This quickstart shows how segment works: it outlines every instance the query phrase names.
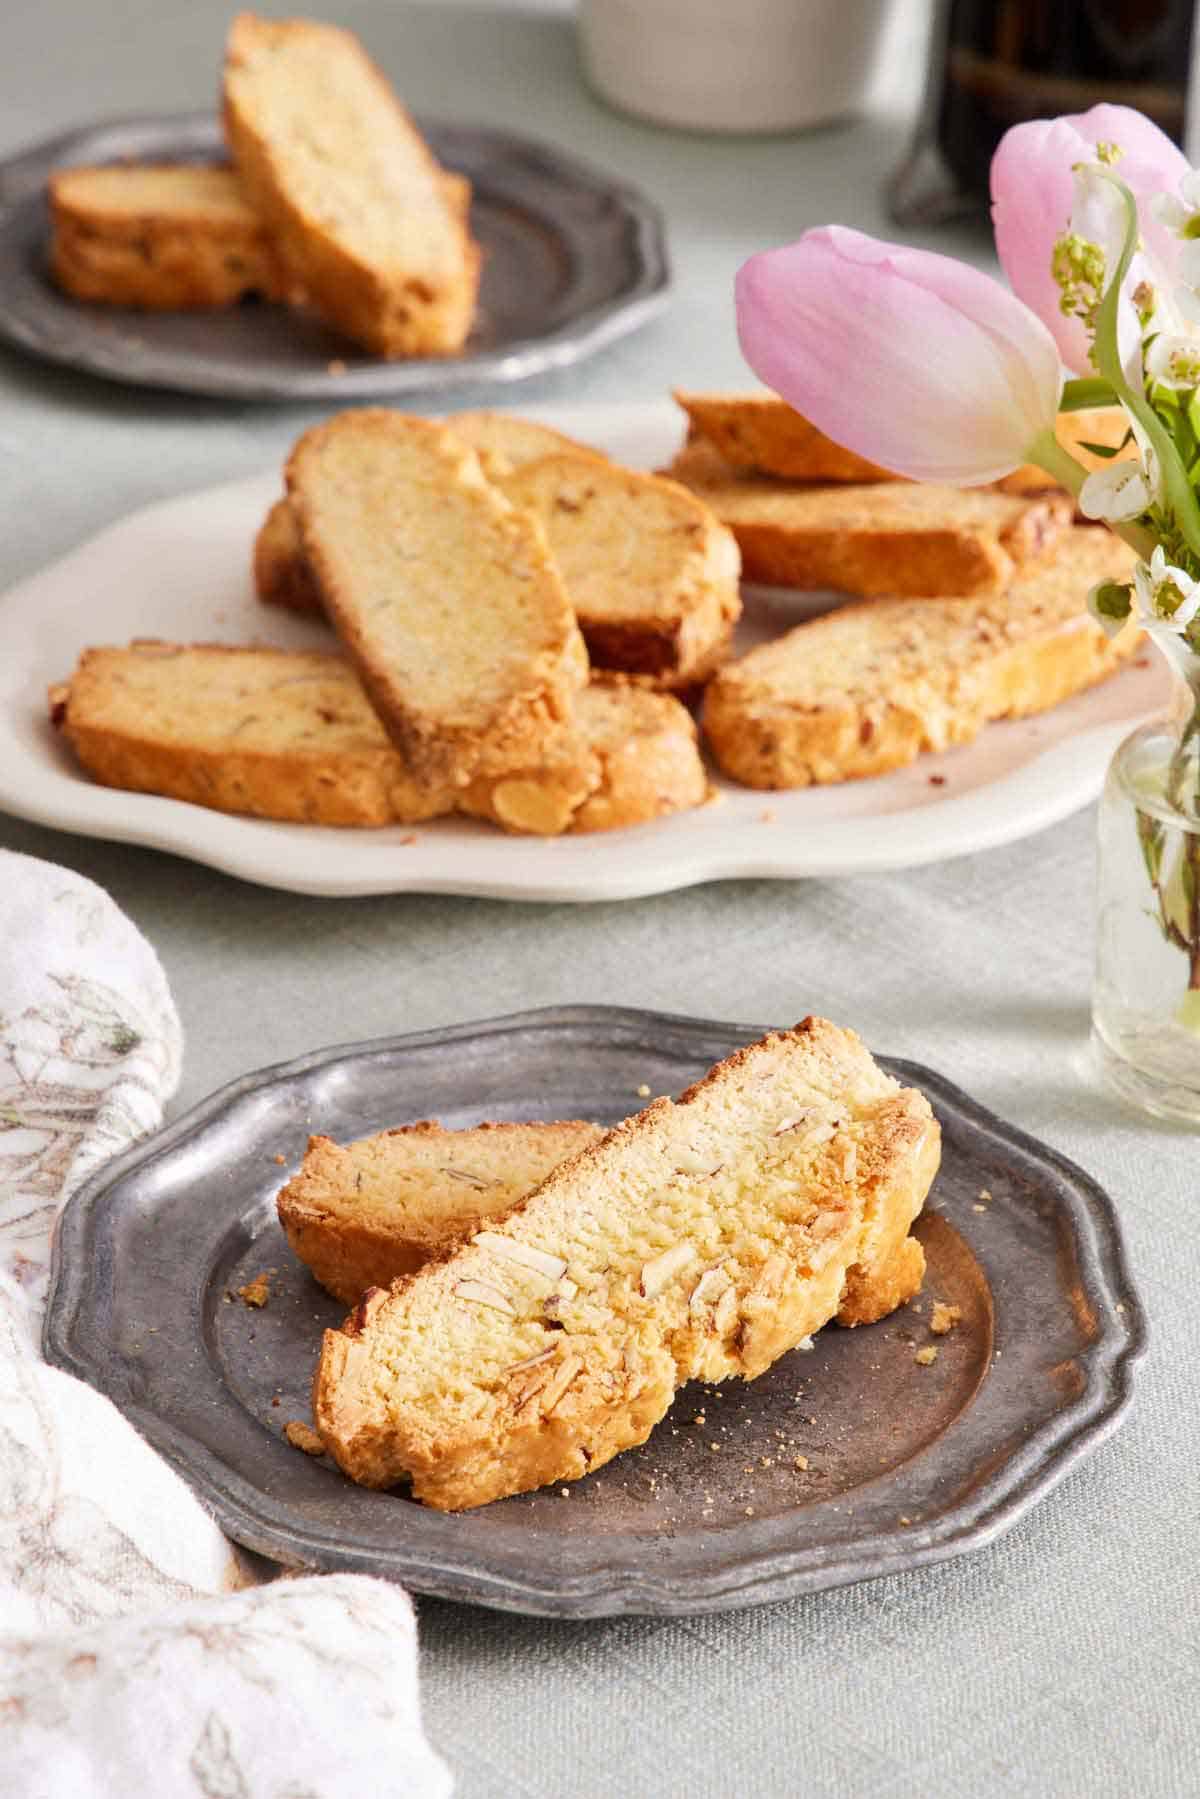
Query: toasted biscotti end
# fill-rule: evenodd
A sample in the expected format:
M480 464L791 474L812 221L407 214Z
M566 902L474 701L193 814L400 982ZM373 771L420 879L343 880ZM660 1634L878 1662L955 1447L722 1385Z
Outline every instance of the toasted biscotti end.
M1094 527L1075 527L1043 560L1025 567L1001 599L882 600L850 605L801 625L723 669L705 692L704 732L722 770L754 788L789 788L877 775L911 762L923 750L938 750L971 740L991 720L1042 711L1115 672L1139 641L1135 626L1111 641L1085 612L1086 593L1096 580L1129 576L1134 554L1112 534Z
M1128 419L1122 408L1114 406L1059 413L1056 425L1056 435L1059 443L1091 472L1105 467L1113 458L1099 456L1088 445L1098 445L1114 451L1118 459L1135 458L1139 452L1130 432ZM1039 494L1058 487L1053 477L1034 464L1027 463L996 483L1000 490L1013 494Z
M854 595L963 596L1003 592L1016 566L1045 550L1071 523L1072 503L1065 493L1023 497L981 488L964 489L898 481L859 485L817 485L735 474L706 442L683 449L667 472L693 490L733 532L741 549L744 575L751 580L806 589L832 589Z
M287 462L286 480L308 564L328 615L415 780L432 787L465 786L479 773L492 774L528 764L549 729L569 722L571 696L587 679L587 660L570 603L538 523L513 509L484 476L475 453L443 426L378 408L340 414L302 436Z
M685 707L671 695L646 691L634 684L598 677L575 698L572 727L550 739L538 761L498 777L478 777L461 794L457 805L462 812L489 819L511 833L546 835L603 831L641 824L705 803L710 793L694 721Z
M470 236L461 188L450 184L389 85L349 31L305 20L269 21L245 12L235 18L227 40L223 112L231 153L257 210L273 233L289 274L328 322L382 357L451 355L461 350L474 316L480 268L480 249Z
M252 292L273 299L283 297L284 277L270 236L232 168L212 165L121 164L69 168L52 174L49 183L52 272L61 288L81 300L152 310L170 310L230 306Z
M572 452L526 463L502 483L511 503L540 520L572 601L594 667L647 676L665 688L688 687L722 655L741 608L739 585L740 560L735 540L703 502L675 483Z
M410 1475L416 1497L442 1510L459 1510L544 1484L577 1478L645 1438L688 1378L754 1377L838 1311L849 1275L882 1237L919 1212L939 1162L939 1128L926 1100L879 1069L854 1033L810 1019L736 1053L673 1103L663 1098L558 1167L514 1212L445 1260L366 1296L343 1330L326 1333L314 1384L314 1418L323 1440L347 1475L367 1486L386 1487Z
M324 825L369 826L416 822L451 811L454 796L415 786L385 734L353 671L334 654L140 641L126 648L86 649L69 683L51 691L51 714L83 767L103 785L173 798L227 812Z
M298 613L320 615L323 611L320 592L305 557L296 515L289 499L284 495L272 505L255 539L252 562L254 585L260 600Z
M385 1287L474 1234L489 1218L503 1216L565 1159L604 1135L601 1127L581 1121L490 1123L449 1131L435 1121L422 1121L341 1146L324 1136L311 1136L301 1167L277 1196L278 1217L292 1248L322 1286L352 1307L368 1287Z
M796 481L855 484L897 480L897 476L836 443L777 395L768 392L722 393L695 393L676 390L673 396L689 418L689 442L704 444L721 457L731 472L768 475Z
M605 463L610 460L604 453L544 424L502 411L484 409L453 412L438 420L476 451L486 475L495 482L501 482L520 468L550 455L567 454Z

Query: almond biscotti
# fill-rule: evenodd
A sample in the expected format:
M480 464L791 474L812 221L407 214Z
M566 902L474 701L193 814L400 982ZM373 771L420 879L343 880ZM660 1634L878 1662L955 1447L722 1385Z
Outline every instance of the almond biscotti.
M321 594L323 607L415 781L431 787L465 787L476 775L501 773L539 756L548 731L570 722L571 697L587 679L587 661L572 609L539 525L513 508L484 477L475 453L442 426L379 408L340 414L301 437L284 471L306 561Z
M571 726L551 733L546 758L500 777L479 776L465 789L431 790L413 783L348 663L333 653L218 646L181 646L149 641L84 652L72 678L51 691L52 714L84 768L100 783L254 816L315 824L366 827L415 822L459 810L493 821L509 832L547 834L604 830L640 824L705 802L708 786L692 717L676 699L618 685L598 685L578 695Z
M496 1221L448 1259L365 1296L343 1329L326 1333L314 1384L314 1417L320 1436L345 1472L364 1485L386 1488L408 1475L416 1497L442 1510L459 1510L530 1488L580 1477L647 1436L685 1380L753 1377L838 1312L855 1268L875 1274L898 1259L939 1163L939 1129L926 1099L881 1072L855 1034L817 1018L731 1055L674 1103L663 1098L560 1166L503 1222Z
M410 1273L479 1229L487 1218L504 1216L561 1162L603 1136L601 1127L581 1121L490 1123L450 1131L433 1121L422 1121L341 1146L324 1136L311 1137L300 1169L277 1195L278 1217L293 1250L328 1291L352 1307L370 1286L386 1286L401 1275Z
M525 464L562 451L604 461L602 454L545 425L500 411L476 410L451 414L441 421L457 438L475 449L486 477L500 483ZM272 507L256 538L253 556L253 573L257 593L264 602L303 612L319 612L322 606L318 588L304 560L298 527L289 501L285 496Z
M455 795L414 785L350 667L336 654L219 646L185 646L145 640L124 648L85 649L70 681L51 691L52 714L82 766L106 786L170 797L222 811L285 821L362 827L415 822L452 810Z
M694 393L678 391L674 396L688 417L690 438L712 447L733 471L807 482L857 484L898 479L894 474L835 443L779 396L768 392L726 393ZM1061 413L1056 424L1059 442L1089 469L1100 468L1105 460L1084 447L1092 443L1117 451L1128 434L1126 414L1118 406ZM1054 478L1034 465L1025 465L996 484L1007 493L1038 494L1057 488ZM1132 444L1124 453L1137 453Z
M920 753L970 741L991 720L1040 712L1114 673L1138 642L1136 627L1111 640L1084 610L1088 587L1102 578L1127 579L1134 561L1133 551L1105 529L1075 526L1044 560L1023 569L1001 599L881 600L847 606L797 627L722 670L706 691L703 718L705 734L723 771L754 788L790 788L877 775L911 762Z
M852 595L959 596L1002 593L1019 565L1041 552L1071 523L1072 503L1064 493L1023 497L980 488L962 489L898 481L824 486L737 474L704 442L684 448L667 472L707 503L738 540L746 579L802 589L832 589Z
M282 298L284 278L268 230L253 209L234 170L219 165L119 165L70 168L53 174L49 183L52 270L59 285L76 299L159 311L230 306L252 292L266 298Z
M470 235L460 186L447 186L443 173L390 87L349 32L307 20L269 21L244 12L235 19L227 41L224 86L224 119L231 153L254 206L272 233L289 275L325 320L382 357L451 355L462 348L474 315L480 268L480 250Z
M503 481L503 491L516 507L540 520L595 666L642 676L665 688L687 688L706 678L724 657L741 605L739 586L740 558L734 537L703 502L678 484L602 461L590 455L556 454L525 465Z

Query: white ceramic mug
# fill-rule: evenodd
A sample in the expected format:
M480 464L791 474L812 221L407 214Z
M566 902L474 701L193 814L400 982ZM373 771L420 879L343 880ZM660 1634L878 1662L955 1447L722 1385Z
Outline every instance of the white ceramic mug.
M600 95L621 109L659 124L717 132L776 132L796 129L852 113L863 104L873 73L890 0L581 0L579 18L581 55L587 76Z

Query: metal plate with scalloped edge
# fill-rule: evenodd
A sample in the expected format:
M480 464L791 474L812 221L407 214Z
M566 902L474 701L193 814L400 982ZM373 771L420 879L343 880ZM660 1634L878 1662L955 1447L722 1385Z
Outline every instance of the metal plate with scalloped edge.
M181 1472L236 1540L289 1566L373 1572L440 1596L541 1615L680 1614L745 1606L930 1564L985 1544L1019 1518L1121 1419L1145 1333L1110 1200L1082 1170L985 1111L931 1070L883 1058L887 1068L928 1095L943 1127L943 1163L918 1228L929 1262L920 1308L850 1332L831 1326L752 1383L685 1388L649 1440L581 1481L451 1516L351 1484L328 1460L304 1456L283 1439L286 1421L309 1418L308 1391L321 1331L344 1315L291 1255L274 1216L274 1194L300 1161L310 1130L345 1140L425 1116L457 1127L483 1119L581 1117L612 1123L637 1108L639 1087L672 1094L765 1029L598 1007L566 1007L325 1051L244 1077L111 1164L71 1199L61 1220L44 1338L48 1358L104 1391ZM959 1326L935 1341L927 1328L933 1298L961 1307ZM267 1272L271 1299L255 1310L230 1295ZM936 1362L917 1364L917 1348L937 1341Z
M39 356L121 382L244 400L344 402L374 396L448 394L471 384L515 382L573 364L643 323L666 302L670 274L659 210L635 190L557 149L498 130L422 120L422 129L443 166L467 175L473 186L471 224L484 256L478 315L464 352L456 357L388 362L375 359L309 316L254 302L214 310L158 313L80 303L58 290L48 276L46 182L55 167L126 160L210 162L224 157L220 124L211 114L119 119L54 138L0 164L0 337Z

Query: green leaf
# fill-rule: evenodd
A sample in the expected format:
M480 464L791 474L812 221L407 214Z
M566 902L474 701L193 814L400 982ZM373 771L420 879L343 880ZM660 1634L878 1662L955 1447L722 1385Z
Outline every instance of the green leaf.
M1117 396L1109 381L1095 377L1083 377L1068 380L1064 385L1059 404L1060 413L1116 405Z
M1079 439L1079 447L1100 458L1107 460L1118 456L1123 445L1116 448Z

